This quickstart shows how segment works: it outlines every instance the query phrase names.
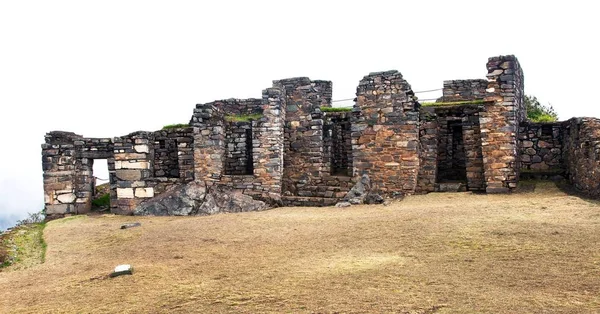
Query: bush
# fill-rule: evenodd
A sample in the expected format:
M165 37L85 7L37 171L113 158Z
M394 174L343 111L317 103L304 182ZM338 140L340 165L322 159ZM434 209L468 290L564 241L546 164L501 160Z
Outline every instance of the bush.
M553 122L558 121L558 115L550 104L546 105L541 104L535 96L528 96L526 95L524 100L528 119L533 122Z

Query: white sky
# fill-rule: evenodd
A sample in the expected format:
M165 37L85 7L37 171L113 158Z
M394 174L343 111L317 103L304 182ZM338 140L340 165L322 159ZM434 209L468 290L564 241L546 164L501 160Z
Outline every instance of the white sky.
M563 120L573 116L600 116L600 107L594 105L596 78L600 72L598 38L600 27L597 4L592 1L414 1L308 1L33 1L0 1L0 129L2 136L0 151L0 218L8 216L20 217L43 208L42 176L40 148L45 132L53 130L72 131L90 137L114 137L138 130L156 130L167 124L188 122L195 104L226 98L260 97L262 89L271 86L272 80L300 76L333 81L334 99L351 98L360 79L369 72L393 69L401 71L415 91L442 88L442 81L450 79L485 78L487 57L511 53L518 57L525 72L525 92L536 96L544 103L551 102ZM425 98L439 97L439 93L419 95Z

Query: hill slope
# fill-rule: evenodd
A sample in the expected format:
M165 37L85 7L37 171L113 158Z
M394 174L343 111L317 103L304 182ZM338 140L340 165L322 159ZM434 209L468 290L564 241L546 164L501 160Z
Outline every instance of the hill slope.
M27 269L0 273L0 312L56 313L65 312L103 313L108 312L132 313L149 312L187 313L192 312L386 312L419 313L491 312L500 313L531 312L592 312L600 309L600 205L561 192L551 185L545 184L532 193L505 195L475 195L467 193L450 193L408 197L402 202L386 206L359 206L348 208L283 208L262 212L217 215L206 217L147 217L99 216L66 218L48 223L44 232L47 245L46 262ZM117 265L130 262L134 267L134 274L110 279L105 276ZM141 221L142 227L123 230L118 229L123 222Z

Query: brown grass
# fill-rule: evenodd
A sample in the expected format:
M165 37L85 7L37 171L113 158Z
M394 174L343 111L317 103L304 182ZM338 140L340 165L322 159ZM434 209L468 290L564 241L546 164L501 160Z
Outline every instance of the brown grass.
M404 201L387 206L358 206L347 208L283 208L262 212L217 215L205 217L129 217L106 215L51 221L44 230L48 248L45 263L23 270L0 273L0 311L38 313L190 313L234 312L239 313L275 312L350 313L381 312L404 313L579 313L600 312L600 205L561 192L550 184L544 184L531 193L507 195L475 195L467 193L449 193L407 197ZM134 265L134 274L110 279L105 276L121 262ZM142 227L120 230L120 223L141 221Z

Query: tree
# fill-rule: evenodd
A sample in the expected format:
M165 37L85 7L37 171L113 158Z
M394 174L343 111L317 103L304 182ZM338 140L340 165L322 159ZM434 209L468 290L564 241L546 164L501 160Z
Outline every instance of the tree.
M541 104L535 96L530 96L526 95L524 99L528 119L533 122L554 122L558 120L558 116L551 104L545 105Z

